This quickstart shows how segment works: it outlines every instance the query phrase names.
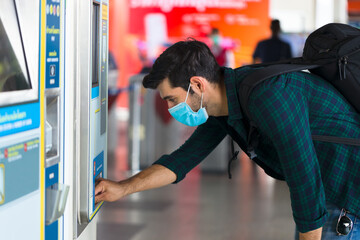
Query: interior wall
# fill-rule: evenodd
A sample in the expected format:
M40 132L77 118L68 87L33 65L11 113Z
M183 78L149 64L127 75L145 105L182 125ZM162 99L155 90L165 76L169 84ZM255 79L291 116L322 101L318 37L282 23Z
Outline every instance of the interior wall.
M276 18L280 20L282 28L284 32L309 32L313 31L315 24L315 0L304 0L300 1L296 0L270 0L270 12L269 14L271 18Z
M296 0L270 0L269 14L271 18L278 18L281 22L282 28L284 32L292 33L311 32L317 28L325 24L325 23L334 22L347 23L347 0L304 0L300 1Z

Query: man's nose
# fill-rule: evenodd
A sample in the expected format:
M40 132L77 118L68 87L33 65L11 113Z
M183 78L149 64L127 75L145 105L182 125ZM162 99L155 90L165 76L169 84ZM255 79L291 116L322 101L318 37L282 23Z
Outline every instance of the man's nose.
M175 106L175 104L171 102L167 102L168 106L168 109L173 108L171 107Z

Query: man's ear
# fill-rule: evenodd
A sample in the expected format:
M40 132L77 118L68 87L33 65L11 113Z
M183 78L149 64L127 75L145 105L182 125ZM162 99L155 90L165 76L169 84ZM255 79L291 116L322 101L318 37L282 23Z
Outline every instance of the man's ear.
M200 95L204 92L207 84L208 83L206 79L202 77L196 76L194 76L190 78L191 87L194 92Z

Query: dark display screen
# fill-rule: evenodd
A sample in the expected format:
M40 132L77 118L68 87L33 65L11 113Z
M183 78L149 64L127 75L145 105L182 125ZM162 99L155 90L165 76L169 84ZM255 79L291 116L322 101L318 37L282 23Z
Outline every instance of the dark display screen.
M11 28L11 36L7 32L4 26L1 16L0 17L0 93L3 92L31 89L30 82L28 78L27 69L20 33L18 28Z
M94 3L93 6L93 14L92 23L93 27L92 36L92 86L98 86L99 84L99 8L99 4Z

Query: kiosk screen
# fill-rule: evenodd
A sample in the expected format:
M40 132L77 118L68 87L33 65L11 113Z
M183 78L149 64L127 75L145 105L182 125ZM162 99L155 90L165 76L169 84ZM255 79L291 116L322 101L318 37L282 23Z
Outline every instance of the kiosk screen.
M4 20L3 16L0 13L0 79L0 92L16 91L19 90L31 89L31 85L28 77L25 58L23 48L19 31L15 30L19 29L18 25L13 28L5 29L4 25L8 23L3 21Z
M96 3L93 3L93 7L92 24L93 28L92 33L92 86L98 86L99 84L99 12L99 7L100 5Z

